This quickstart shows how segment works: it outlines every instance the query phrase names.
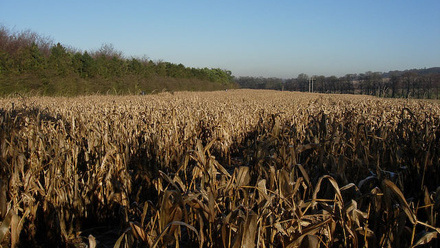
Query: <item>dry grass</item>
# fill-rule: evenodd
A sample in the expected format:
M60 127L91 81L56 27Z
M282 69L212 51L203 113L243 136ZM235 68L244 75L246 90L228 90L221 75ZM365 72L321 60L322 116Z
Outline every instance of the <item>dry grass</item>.
M135 247L256 247L405 247L421 245L438 246L440 193L440 104L433 102L382 99L360 96L306 94L265 91L236 90L226 92L161 94L149 96L54 98L16 98L0 99L0 241L2 246Z

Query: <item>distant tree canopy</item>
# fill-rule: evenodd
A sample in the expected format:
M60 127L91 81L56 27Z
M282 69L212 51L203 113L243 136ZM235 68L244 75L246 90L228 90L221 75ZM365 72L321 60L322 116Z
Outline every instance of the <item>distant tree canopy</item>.
M239 85L241 88L258 89L267 89L282 90L283 84L283 79L277 78L271 78L255 77L251 77L247 76L245 77L240 77L235 79L235 80Z
M255 77L233 77L231 71L215 68L193 68L178 64L160 61L153 61L146 58L126 58L110 44L104 44L95 51L81 51L55 43L51 39L39 35L31 31L13 32L0 25L0 96L15 93L29 93L43 95L70 95L105 94L133 94L167 91L190 90L217 90L238 87L256 89L265 89L328 93L361 94L386 97L423 98L440 98L440 68L416 69L404 71L391 71L386 73L372 72L357 74L348 74L342 77L317 75L312 76L302 73L296 78L287 79Z
M360 94L384 97L417 98L440 99L440 68L425 69L401 71L394 71L386 73L372 72L368 72L360 74L348 74L342 77L330 76L309 76L305 74L299 74L297 78L287 79L272 78L252 77L239 77L234 80L243 88L283 90L292 91L327 93L354 94Z
M185 65L159 61L155 62L145 58L126 58L110 44L105 44L96 51L78 51L58 43L54 44L49 38L43 37L30 31L14 33L5 28L0 26L0 95L31 92L43 95L80 95L100 93L125 94L137 94L141 92L188 90L216 90L236 87L231 72L223 69L195 68L185 67Z

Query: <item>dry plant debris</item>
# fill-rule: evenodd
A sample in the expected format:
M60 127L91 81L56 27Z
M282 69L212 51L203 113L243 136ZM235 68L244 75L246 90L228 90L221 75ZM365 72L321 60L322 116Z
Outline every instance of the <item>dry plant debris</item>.
M225 92L194 93L190 92L163 93L149 96L92 96L72 98L0 98L0 246L5 247L251 247L439 247L440 169L440 104L436 102L382 99L366 96L309 94L288 92L233 90Z

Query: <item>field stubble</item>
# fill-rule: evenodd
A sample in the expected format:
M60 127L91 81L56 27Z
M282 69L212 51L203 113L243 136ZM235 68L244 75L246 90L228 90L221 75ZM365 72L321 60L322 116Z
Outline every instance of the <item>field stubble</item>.
M287 92L233 90L228 92L180 93L143 96L95 96L71 98L14 98L0 99L0 244L4 247L14 246L125 247L141 246L158 247L174 246L225 247L357 247L381 247L438 246L440 195L440 104L435 102L381 99L367 96L308 94Z

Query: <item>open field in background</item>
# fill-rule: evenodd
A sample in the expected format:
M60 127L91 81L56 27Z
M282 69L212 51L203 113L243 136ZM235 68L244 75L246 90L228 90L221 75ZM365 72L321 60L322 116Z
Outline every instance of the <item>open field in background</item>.
M215 92L181 92L142 96L97 96L70 98L16 98L0 99L0 241L2 246L32 246L111 247L189 247L317 247L408 247L416 245L438 246L440 230L440 103L431 101L383 99L365 96L343 95L328 95L269 91L232 90Z

